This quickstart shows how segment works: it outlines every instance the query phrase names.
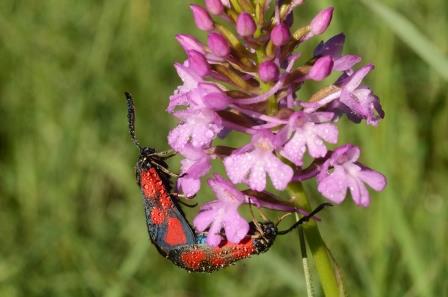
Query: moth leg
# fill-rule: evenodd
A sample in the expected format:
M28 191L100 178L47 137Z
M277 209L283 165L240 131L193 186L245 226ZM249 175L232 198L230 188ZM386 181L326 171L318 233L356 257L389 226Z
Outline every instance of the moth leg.
M168 169L162 165L156 162L151 162L151 164L152 164L158 168L158 169L167 174L170 176L177 178L178 178L182 175L177 174L173 172L172 172Z
M184 195L186 194L176 193L174 192L169 194L178 198L189 199L193 198L197 195L189 196ZM179 199L177 199L178 202L187 207L192 208L196 207L198 204L199 203L190 204L183 201Z
M195 198L196 196L196 194L192 196L188 196L184 194L174 192L170 193L170 194L178 198L189 199Z
M177 153L173 150L166 150L168 151L164 151L153 153L152 155L165 159L171 158L172 157L176 155Z

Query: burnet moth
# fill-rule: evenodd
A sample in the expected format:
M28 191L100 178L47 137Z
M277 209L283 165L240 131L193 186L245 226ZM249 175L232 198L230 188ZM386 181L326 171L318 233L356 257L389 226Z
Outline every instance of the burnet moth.
M142 147L138 141L135 132L135 112L133 99L130 93L125 94L127 100L129 132L132 140L139 150L139 156L136 166L136 179L142 193L146 223L150 239L161 254L178 266L193 272L213 272L242 259L265 252L271 247L277 235L288 233L299 225L307 221L328 204L322 204L306 216L302 218L285 231L279 231L276 224L270 221L260 222L253 221L248 235L238 244L228 242L224 240L217 248L206 244L206 233L197 233L186 218L179 204L178 195L171 193L171 185L170 178L177 175L169 171L168 166L165 160L173 156L174 152L158 152L150 147Z

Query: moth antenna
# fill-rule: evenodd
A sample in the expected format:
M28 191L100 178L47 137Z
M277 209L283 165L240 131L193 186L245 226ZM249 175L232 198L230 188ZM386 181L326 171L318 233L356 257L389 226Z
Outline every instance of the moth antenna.
M269 219L267 217L260 208L257 208L258 211L260 215L264 221L268 221Z
M279 219L277 223L275 224L277 228L278 226L284 219L292 214L293 213L287 213L283 215L279 218Z
M136 145L139 150L142 151L142 147L137 139L135 131L135 113L134 100L132 96L129 92L125 92L125 96L127 101L128 113L127 115L128 119L128 123L129 131L131 138L132 142Z
M289 233L291 231L300 225L308 221L315 215L319 212L326 207L330 206L334 206L332 204L328 203L322 203L307 215L305 216L300 219L289 228L285 230L281 231L278 231L277 234L281 235Z

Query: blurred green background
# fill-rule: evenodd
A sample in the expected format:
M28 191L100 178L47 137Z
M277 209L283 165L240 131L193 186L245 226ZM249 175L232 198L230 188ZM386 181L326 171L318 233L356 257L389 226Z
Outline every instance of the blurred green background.
M1 0L0 8L0 296L103 296L110 297L133 296L305 296L304 279L298 256L298 242L296 233L280 238L270 252L212 274L189 274L167 262L148 242L140 195L135 183L133 168L137 153L128 137L123 90L132 91L137 100L137 127L141 142L163 149L167 148L166 134L176 123L164 112L169 95L179 82L172 64L185 58L174 37L177 32L195 33L187 1L133 0L45 0ZM369 84L381 98L387 116L377 129L363 125L350 125L343 119L342 141L355 142L363 148L363 162L385 173L390 180L386 192L374 195L371 208L359 209L349 199L342 205L322 214L324 221L320 224L323 235L339 264L350 296L448 296L448 205L447 201L448 153L448 61L448 2L444 0L404 0L358 1L336 0L332 1L308 1L297 13L296 23L303 25L320 9L332 4L336 9L333 24L323 39L343 30L347 35L346 52L361 54L366 62L373 62L377 69L367 77Z

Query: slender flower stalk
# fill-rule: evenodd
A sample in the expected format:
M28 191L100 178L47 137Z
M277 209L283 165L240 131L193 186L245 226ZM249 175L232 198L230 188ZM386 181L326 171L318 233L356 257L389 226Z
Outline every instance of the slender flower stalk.
M203 41L190 35L178 34L176 38L186 55L186 60L174 66L182 82L170 97L167 111L180 121L168 136L169 145L183 157L181 175L177 182L177 190L192 198L207 183L217 198L204 204L194 221L195 228L201 232L208 232L207 243L216 247L224 240L237 243L249 233L248 221L239 213L239 208L249 204L255 207L268 208L286 212L294 211L300 215L311 211L314 197L306 197L301 184L314 178L317 182L317 189L323 198L335 204L342 203L349 193L357 206L367 207L371 202L369 190L382 191L386 186L386 178L380 173L360 163L360 148L352 144L339 144L338 122L344 120L376 126L385 117L379 99L363 80L375 67L371 64L357 66L361 61L360 56L342 53L346 37L342 33L321 41L335 13L332 7L324 8L304 26L298 27L293 24L293 12L302 6L303 1L205 0L204 6L196 4L190 6L196 27L208 35ZM304 239L310 248L325 296L339 296L342 286L336 274L333 261L314 220L303 225ZM222 144L230 133L246 133L248 141L240 147L229 147ZM323 86L308 99L300 91L305 84ZM215 174L210 177L212 163L221 162L224 166L227 178ZM310 56L302 54L314 43ZM285 202L285 198L293 199L292 205ZM269 192L272 187L279 195ZM331 80L336 72L338 79Z

